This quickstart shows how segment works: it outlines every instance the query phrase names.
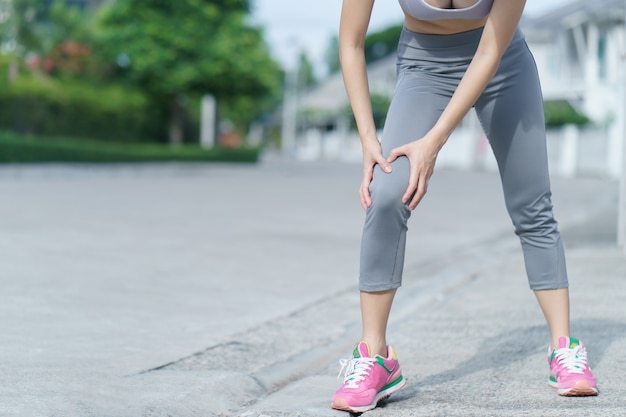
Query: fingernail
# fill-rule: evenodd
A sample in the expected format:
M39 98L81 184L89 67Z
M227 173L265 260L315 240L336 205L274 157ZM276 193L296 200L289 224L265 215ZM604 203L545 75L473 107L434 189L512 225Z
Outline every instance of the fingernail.
M391 172L391 170L392 170L390 166L386 166L388 167L385 167L385 171L387 172Z

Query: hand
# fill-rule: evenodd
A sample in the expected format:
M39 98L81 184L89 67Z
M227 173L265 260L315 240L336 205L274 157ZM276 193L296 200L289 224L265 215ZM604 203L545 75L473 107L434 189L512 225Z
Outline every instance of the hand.
M379 143L377 141L372 143L372 145L363 147L363 179L359 191L360 199L362 207L366 209L371 206L372 202L370 194L369 187L373 177L374 165L380 165L383 171L387 173L391 173L392 169L390 163L384 157Z
M402 197L402 202L407 203L410 199L409 209L414 210L427 192L429 180L433 173L436 160L439 149L435 146L426 138L421 139L391 150L387 162L391 163L400 156L405 156L409 159L410 165L409 184L405 192Z

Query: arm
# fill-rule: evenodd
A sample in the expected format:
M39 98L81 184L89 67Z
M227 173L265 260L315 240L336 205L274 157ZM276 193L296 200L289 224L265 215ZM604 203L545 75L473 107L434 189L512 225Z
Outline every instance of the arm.
M447 106L432 129L421 139L391 151L388 161L391 162L399 156L404 155L410 159L411 170L408 187L402 199L405 203L410 200L409 208L414 210L426 192L428 182L433 171L437 155L451 134L474 104L497 71L501 58L508 46L515 32L524 8L525 0L494 0L493 6L485 25L477 50L461 81Z
M374 0L343 0L340 24L340 59L345 86L355 118L363 149L363 180L359 191L362 207L367 208L372 204L369 192L369 185L372 179L374 166L379 163L385 172L391 172L391 165L383 156L379 141L376 135L376 129L373 118L364 52L364 43L374 2Z

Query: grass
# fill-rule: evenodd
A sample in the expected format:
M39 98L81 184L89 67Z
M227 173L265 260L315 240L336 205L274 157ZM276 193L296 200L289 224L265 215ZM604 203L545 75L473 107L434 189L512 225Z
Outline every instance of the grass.
M221 148L205 149L197 145L191 145L173 146L161 144L127 143L121 143L54 137L43 137L18 134L11 132L0 132L0 163L71 162L91 163L142 162L240 162L254 163L258 161L260 149L247 147L234 149Z

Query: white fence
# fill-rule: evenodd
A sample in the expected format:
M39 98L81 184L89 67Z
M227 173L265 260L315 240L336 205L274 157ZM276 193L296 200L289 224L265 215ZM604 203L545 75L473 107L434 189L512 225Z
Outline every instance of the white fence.
M558 129L549 129L547 133L547 147L551 174L565 177L584 176L596 176L612 178L620 178L622 166L622 138L617 129L610 127L588 127L566 126ZM469 121L455 131L441 151L438 157L437 166L459 169L475 169L491 171L497 171L496 163L487 141L477 123ZM357 162L361 160L361 147L358 136L355 132L346 132L332 131L323 133L312 129L299 137L296 144L295 155L299 160L332 160L344 162Z

